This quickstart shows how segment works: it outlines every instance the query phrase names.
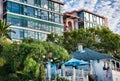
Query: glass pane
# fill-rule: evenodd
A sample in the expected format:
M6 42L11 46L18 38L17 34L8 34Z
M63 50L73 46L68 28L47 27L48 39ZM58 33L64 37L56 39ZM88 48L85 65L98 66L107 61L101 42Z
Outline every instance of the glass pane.
M27 3L31 5L34 5L34 0L28 0Z
M12 3L11 2L7 2L7 11L11 11L10 12L12 11L11 5L12 7Z
M54 2L54 7L56 12L59 12L59 4L55 3Z
M84 12L83 12L79 14L80 18L82 18L83 20L84 16Z
M12 12L16 13L20 13L20 5L16 3L12 3Z
M60 16L57 14L55 14L55 22L60 23Z
M43 10L41 12L41 19L48 20L48 12Z
M14 39L20 39L20 30L18 29L12 28L12 30L13 30L17 33L11 33L11 38Z
M27 7L27 15L30 16L34 17L34 8L30 7Z
M48 9L48 0L41 0L41 7L47 9Z
M50 1L49 2L49 10L50 10L54 11L54 3Z

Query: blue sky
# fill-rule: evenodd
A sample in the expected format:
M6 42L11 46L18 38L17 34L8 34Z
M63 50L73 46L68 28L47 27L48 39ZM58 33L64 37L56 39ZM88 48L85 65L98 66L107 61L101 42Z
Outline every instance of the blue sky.
M58 0L64 2L65 4L63 8L64 12L67 11L77 10L82 9L86 9L92 11L96 13L104 16L108 18L108 22L109 30L110 28L113 32L118 33L120 34L120 0Z

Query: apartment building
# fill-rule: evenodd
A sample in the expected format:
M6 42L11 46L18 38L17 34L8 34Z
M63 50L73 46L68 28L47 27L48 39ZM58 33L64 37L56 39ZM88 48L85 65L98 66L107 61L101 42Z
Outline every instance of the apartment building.
M12 39L15 40L19 40L25 38L30 38L42 40L46 40L47 34L51 33L62 34L64 28L63 23L63 16L61 10L64 3L60 2L56 0L1 0L1 2L0 6L4 5L3 6L0 10L2 10L3 10L3 14L2 15L2 11L0 13L1 13L0 16L4 18L2 19L6 19L6 22L9 24L13 24L10 27L10 29L14 30L16 33L17 34L11 33L10 34Z
M83 28L94 27L108 27L108 25L107 18L105 17L90 11L83 9L81 10L77 10L79 11L75 10L70 12L65 12L64 15L64 30L71 30Z

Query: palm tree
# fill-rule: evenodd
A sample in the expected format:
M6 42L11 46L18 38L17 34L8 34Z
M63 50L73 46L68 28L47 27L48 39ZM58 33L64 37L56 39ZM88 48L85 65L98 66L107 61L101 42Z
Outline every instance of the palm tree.
M2 39L7 38L11 40L11 38L9 34L11 32L15 33L16 32L8 28L12 25L10 24L8 24L4 21L6 20L0 20L0 40L2 38L4 38Z

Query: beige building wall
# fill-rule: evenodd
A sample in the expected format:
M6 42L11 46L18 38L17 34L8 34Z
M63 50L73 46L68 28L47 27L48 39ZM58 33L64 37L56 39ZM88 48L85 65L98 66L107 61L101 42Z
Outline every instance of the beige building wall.
M3 0L0 0L0 19L4 18L3 17Z

